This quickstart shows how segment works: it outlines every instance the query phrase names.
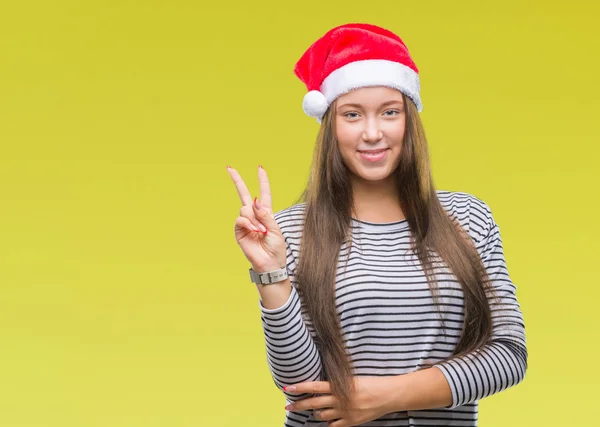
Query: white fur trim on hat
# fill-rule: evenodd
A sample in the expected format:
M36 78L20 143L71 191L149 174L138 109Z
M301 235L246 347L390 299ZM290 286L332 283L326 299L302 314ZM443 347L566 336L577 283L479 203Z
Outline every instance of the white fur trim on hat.
M323 112L317 116L307 113L309 116L316 117L320 124L323 115L331 103L340 96L356 88L378 86L385 86L397 89L412 99L416 106L418 111L422 112L422 105L420 97L420 83L418 74L409 67L398 62L386 60L363 60L349 63L333 71L324 79L319 91L311 91L305 95L305 100L311 92L324 95L325 101L324 109L320 99L318 103L319 108L313 110L315 114L321 111ZM303 100L303 107L305 111Z

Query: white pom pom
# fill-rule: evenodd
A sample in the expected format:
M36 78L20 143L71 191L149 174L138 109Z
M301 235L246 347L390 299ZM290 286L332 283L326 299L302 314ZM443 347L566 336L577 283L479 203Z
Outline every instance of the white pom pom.
M320 91L315 90L311 90L304 96L302 106L304 111L308 116L317 118L324 115L328 107L327 99L325 97Z

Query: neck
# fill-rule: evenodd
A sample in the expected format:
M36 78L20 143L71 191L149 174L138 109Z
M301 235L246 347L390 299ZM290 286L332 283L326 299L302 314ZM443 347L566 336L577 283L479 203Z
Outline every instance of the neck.
M352 217L369 222L395 222L405 219L405 218L400 206L399 197L395 182L391 176L384 180L378 181L354 180L353 185L353 191L354 209L352 213Z

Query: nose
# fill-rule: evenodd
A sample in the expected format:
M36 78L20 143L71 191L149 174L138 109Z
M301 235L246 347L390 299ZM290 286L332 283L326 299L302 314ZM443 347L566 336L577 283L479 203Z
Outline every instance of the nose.
M365 142L376 142L383 138L383 134L380 128L378 120L371 119L365 121L365 127L362 134L362 137Z

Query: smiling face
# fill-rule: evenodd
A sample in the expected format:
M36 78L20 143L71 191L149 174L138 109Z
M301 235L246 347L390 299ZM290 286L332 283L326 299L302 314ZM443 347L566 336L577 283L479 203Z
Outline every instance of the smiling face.
M402 94L399 90L386 87L364 87L352 91L337 98L335 108L335 130L341 155L346 165L351 172L352 181L359 184L390 183L391 173L397 168L400 158L405 130L405 111ZM374 152L369 155L368 151Z

